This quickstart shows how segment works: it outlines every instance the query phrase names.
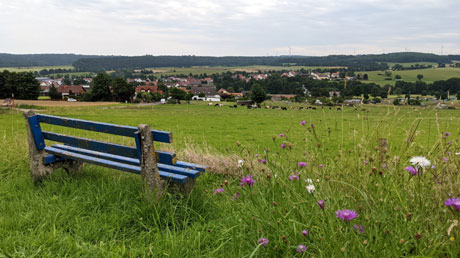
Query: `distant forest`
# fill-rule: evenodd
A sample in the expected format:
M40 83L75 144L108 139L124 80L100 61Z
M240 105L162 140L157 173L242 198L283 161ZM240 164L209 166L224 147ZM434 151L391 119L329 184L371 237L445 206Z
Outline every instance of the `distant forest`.
M0 67L22 67L45 66L56 66L71 65L78 60L82 58L94 58L99 57L94 55L87 55L65 54L10 54L0 53Z
M98 72L110 70L127 69L139 69L153 67L180 67L203 66L240 66L261 65L284 66L294 65L313 66L343 66L348 68L353 71L367 71L388 69L388 62L398 63L411 62L433 62L441 64L449 63L455 60L460 60L460 55L438 55L425 53L407 52L373 55L333 55L321 57L283 56L276 57L266 56L257 57L233 56L222 57L200 56L153 56L149 55L143 56L93 56L69 54L44 54L24 55L0 54L0 67L17 67L40 66L65 65L73 65L77 71L88 72Z

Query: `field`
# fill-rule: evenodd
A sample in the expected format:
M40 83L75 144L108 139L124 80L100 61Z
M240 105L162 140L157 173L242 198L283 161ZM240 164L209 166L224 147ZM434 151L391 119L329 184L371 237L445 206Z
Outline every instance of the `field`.
M0 71L9 70L7 71L14 72L33 72L37 71L37 72L44 69L73 69L73 66L69 65L65 66L46 66L28 67L0 67Z
M417 77L418 73L423 75L422 81L429 83L439 80L446 80L455 77L460 79L460 68L445 67L447 68L423 69L412 70L398 71L392 71L391 76L392 80L385 80L386 77L383 71L374 71L362 72L356 73L361 75L361 78L366 72L370 78L366 81L361 81L364 82L375 83L383 86L387 84L394 85L395 83L394 75L400 75L404 81L414 82L418 80Z
M157 149L175 150L180 160L209 164L211 171L201 176L190 195L166 194L158 204L147 204L144 200L139 176L85 164L81 174L69 176L63 171L57 171L39 185L34 186L30 181L25 126L22 114L14 110L0 110L0 211L0 255L29 257L100 256L241 257L301 256L328 257L344 256L357 257L398 257L409 256L456 257L460 252L460 229L454 222L460 215L454 208L443 205L447 198L460 196L459 186L460 150L460 111L388 106L365 106L357 108L305 110L237 109L208 106L204 103L194 102L189 105L136 106L120 104L111 106L49 107L39 112L50 114L127 125L150 124L152 128L174 132L174 144L157 146ZM131 145L135 144L128 139L84 131L52 127L58 132ZM413 176L405 170L412 156L426 156L433 165L419 170L424 173ZM336 210L356 210L358 217L350 221L344 221L336 217ZM240 178L251 174L257 182L240 187ZM307 179L311 179L316 191L309 193ZM388 147L378 146L381 138L388 139ZM262 238L268 239L268 245L257 244ZM237 164L240 159L245 161L241 169ZM300 167L297 162L307 162L306 167ZM213 193L217 188L223 188L225 192ZM316 203L324 199L323 209ZM443 139L443 131L451 134Z

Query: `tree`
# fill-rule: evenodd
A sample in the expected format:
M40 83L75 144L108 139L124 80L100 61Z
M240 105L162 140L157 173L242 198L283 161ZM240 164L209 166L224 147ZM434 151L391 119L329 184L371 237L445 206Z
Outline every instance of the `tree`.
M395 80L399 80L403 78L399 75L395 75Z
M187 93L185 91L175 87L170 90L170 95L172 99L183 100L185 100Z
M53 86L55 85L51 85L49 92L49 95L52 100L57 100L62 99L62 94L57 91L56 87Z
M391 71L385 71L385 76L389 77L393 74L392 73Z
M109 101L113 98L111 93L110 86L112 82L112 81L109 75L105 73L100 73L95 77L94 77L92 82L91 84L91 88L90 92L92 101Z
M423 76L424 78L423 74L418 74L417 77L418 80L422 80Z
M363 75L363 79L366 80L368 80L368 74L367 73Z
M33 100L37 99L40 93L40 84L38 80L36 80L32 72L21 72L19 73L11 73L9 79L9 84L11 85L12 91L17 99L28 99Z
M127 83L124 79L120 77L116 77L113 81L113 87L112 85L113 90L113 94L115 98L119 101L123 102L127 101L131 101L131 99L134 95L135 91L135 87Z
M256 83L252 85L250 97L251 95L251 100L259 104L266 100L267 95L265 90L264 90L260 84Z

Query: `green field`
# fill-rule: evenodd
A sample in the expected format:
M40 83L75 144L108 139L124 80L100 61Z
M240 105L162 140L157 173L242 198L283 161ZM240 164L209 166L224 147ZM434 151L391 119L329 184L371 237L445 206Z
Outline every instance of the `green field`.
M65 66L46 66L28 67L0 67L0 71L9 70L7 71L14 72L29 72L27 71L33 72L37 71L37 72L44 69L73 69L73 66L69 65Z
M447 233L452 221L459 219L460 213L443 204L450 194L454 197L460 194L459 185L460 151L460 111L388 106L365 106L357 108L305 110L239 109L208 106L204 103L193 102L189 105L170 105L146 106L122 105L95 107L49 108L39 111L50 114L134 126L143 123L150 124L152 128L174 132L174 145L156 145L157 149L175 150L179 159L209 165L212 171L201 176L190 195L166 194L158 204L147 204L144 199L139 176L85 164L81 174L69 176L59 169L36 187L30 182L25 126L22 114L14 110L0 110L0 255L8 257L82 257L130 256L175 257L291 257L295 256L316 257L401 257L409 256L456 257L460 251L460 227L454 227ZM130 145L135 145L130 139L85 131L48 126L44 130L52 129L58 132ZM423 169L423 175L411 176L404 168L410 165L409 159L415 155L426 156L435 167ZM358 218L348 222L336 218L336 210L351 209L358 213ZM252 174L257 182L252 187L240 187L240 177ZM316 189L312 194L306 190L306 178L311 178ZM388 140L388 150L378 148L380 137ZM262 236L270 241L266 247L257 243ZM298 245L305 245L308 250L302 254L297 252ZM246 160L242 169L237 167L238 159ZM316 203L324 199L326 207L322 210ZM304 169L296 165L300 161L309 163ZM265 165L257 161L256 155L268 161ZM223 187L224 193L213 194L214 190ZM441 135L446 131L452 134L445 139ZM298 174L300 180L288 177ZM309 230L305 237L301 230Z
M396 63L391 62L387 63L390 68L394 66L395 64L399 64L405 67L410 67L412 65L416 65L416 64L428 66L428 65L437 66L438 64L439 63L431 62L417 62L401 63Z
M361 78L366 72L370 78L366 81L361 81L364 82L375 83L383 86L387 84L394 85L395 83L394 75L400 75L404 81L414 82L418 80L417 77L418 73L423 75L422 81L429 83L439 80L445 80L456 77L456 78L460 78L460 68L445 67L447 68L422 69L413 70L397 71L390 71L392 72L391 76L392 80L385 80L386 77L384 71L377 71L359 72L355 74L361 74Z

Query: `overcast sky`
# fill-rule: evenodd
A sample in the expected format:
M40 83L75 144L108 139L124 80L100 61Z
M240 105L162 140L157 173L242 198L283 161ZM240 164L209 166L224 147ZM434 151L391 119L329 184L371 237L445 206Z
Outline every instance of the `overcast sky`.
M288 1L266 0L124 0L76 0L72 1L56 0L0 0L0 53L63 53L121 55L210 55L214 56L237 55L287 55L290 47L293 55L365 54L410 51L450 54L460 54L460 0L296 0Z

